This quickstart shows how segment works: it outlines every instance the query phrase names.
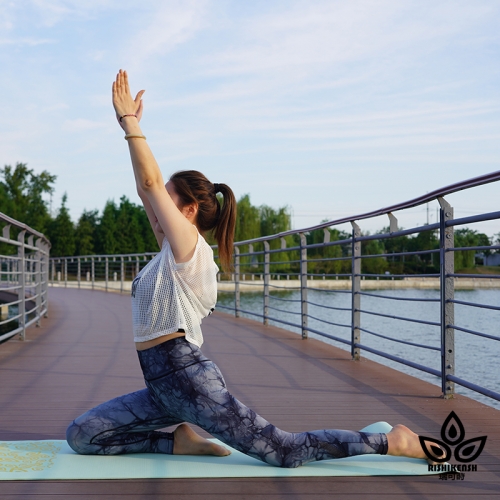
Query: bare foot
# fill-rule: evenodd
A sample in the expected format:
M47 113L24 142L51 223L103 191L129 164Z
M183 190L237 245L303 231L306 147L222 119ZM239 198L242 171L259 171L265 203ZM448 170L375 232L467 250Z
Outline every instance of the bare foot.
M174 432L174 442L173 455L205 455L226 456L231 454L230 450L205 439L200 436L186 424L180 424Z
M388 455L397 456L402 456L412 458L426 459L431 465L436 463L428 459L423 450L419 440L418 435L405 426L400 424L393 427L393 429L387 434L388 444Z

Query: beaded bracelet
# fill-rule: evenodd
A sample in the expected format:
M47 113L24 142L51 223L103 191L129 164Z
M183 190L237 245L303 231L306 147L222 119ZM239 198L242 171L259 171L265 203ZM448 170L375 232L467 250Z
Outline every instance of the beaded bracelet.
M127 140L131 138L140 138L146 140L146 136L137 134L128 134L124 136L124 139Z
M124 115L119 118L119 122L121 123L123 118L126 117L136 117L137 119L137 115L135 114L126 114Z

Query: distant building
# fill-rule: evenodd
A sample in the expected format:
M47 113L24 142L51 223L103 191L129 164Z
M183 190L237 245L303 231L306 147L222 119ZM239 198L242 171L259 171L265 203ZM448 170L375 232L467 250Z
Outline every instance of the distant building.
M488 256L484 256L483 254L478 254L477 256L483 259L483 261L484 265L489 266L500 266L500 253L495 253Z

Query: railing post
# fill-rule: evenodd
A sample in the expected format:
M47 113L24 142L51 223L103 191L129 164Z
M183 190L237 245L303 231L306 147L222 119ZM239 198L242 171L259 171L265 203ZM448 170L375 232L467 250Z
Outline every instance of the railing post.
M264 291L263 314L263 321L264 325L269 325L269 296L270 274L270 256L269 249L270 251L270 246L268 241L264 241Z
M441 207L440 212L440 285L441 321L441 360L442 386L443 398L448 399L453 398L455 386L454 382L446 380L448 375L454 375L455 371L454 336L454 329L449 326L454 324L454 277L449 275L454 273L454 252L450 250L454 248L454 226L446 227L446 222L453 219L453 209L449 203L443 198L437 198Z
M105 287L106 293L108 290L109 270L109 261L107 255L105 258Z
M240 250L236 245L234 248L234 259L235 265L234 263L235 287L235 317L240 317L240 285L239 287L240 279Z
M307 291L307 275L308 271L307 254L307 241L305 233L300 233L300 246L301 250L300 261L300 279L301 301L301 312L302 334L303 339L308 339L308 314Z
M95 278L95 262L94 257L91 257L91 289L94 290Z
M40 325L41 312L42 296L42 279L41 264L42 254L40 248L42 243L41 239L37 239L35 245L37 249L35 253L35 277L36 313L37 317L36 326L39 327Z
M124 258L122 255L120 262L120 292L123 293L124 285Z
M48 317L49 302L48 301L48 287L50 267L50 246L46 243L44 243L44 250L45 254L44 263L44 273L43 293L45 305L45 312L44 317Z
M20 339L24 341L26 332L25 321L25 313L26 309L25 298L25 229L18 234L17 240L21 243L18 248L18 300L20 301L18 305L19 321L19 325L22 329L20 333Z
M361 287L361 243L356 240L361 234L360 227L354 222L350 222L353 228L352 233L352 274L351 279L352 301L352 316L351 339L351 354L353 360L360 360L360 348L356 345L360 343L360 318L361 314L360 309L360 293Z
M68 275L68 259L66 258L64 258L64 286L67 287Z
M77 274L78 288L82 287L81 286L81 260L79 256L77 259Z

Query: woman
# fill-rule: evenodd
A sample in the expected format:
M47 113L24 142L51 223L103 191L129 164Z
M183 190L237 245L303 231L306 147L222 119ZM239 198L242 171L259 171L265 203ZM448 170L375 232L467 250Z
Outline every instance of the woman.
M230 446L248 455L275 466L296 467L311 461L373 453L425 458L417 435L402 425L395 426L389 434L331 430L291 433L278 429L237 400L227 391L224 380L217 366L203 355L200 349L203 339L200 327L201 320L212 312L216 301L216 267L211 249L201 235L212 229L217 240L222 266L227 268L231 260L236 210L236 203L231 189L224 184L212 184L203 174L193 171L175 173L165 185L160 171L139 126L142 110L142 91L133 99L130 92L126 73L120 70L113 85L113 105L129 146L137 188L161 249L160 253L142 270L133 282L132 301L134 337L147 388L106 402L78 417L67 429L67 442L77 453L86 454L157 453L226 456L230 451L199 436L185 422L197 425ZM155 430L179 424L173 433ZM222 193L224 201L221 209L215 193Z

